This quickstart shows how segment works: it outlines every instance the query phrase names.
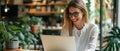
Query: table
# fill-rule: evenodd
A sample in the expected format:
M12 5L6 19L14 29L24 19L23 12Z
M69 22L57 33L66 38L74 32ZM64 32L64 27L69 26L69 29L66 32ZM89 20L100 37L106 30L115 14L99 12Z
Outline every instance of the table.
M25 51L43 51L41 50L22 50Z

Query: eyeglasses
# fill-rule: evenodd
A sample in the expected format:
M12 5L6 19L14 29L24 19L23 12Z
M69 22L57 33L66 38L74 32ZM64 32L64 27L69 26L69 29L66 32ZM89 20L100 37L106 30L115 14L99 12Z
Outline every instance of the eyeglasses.
M74 13L69 13L69 18L73 17L71 16L78 17L80 12L72 12Z

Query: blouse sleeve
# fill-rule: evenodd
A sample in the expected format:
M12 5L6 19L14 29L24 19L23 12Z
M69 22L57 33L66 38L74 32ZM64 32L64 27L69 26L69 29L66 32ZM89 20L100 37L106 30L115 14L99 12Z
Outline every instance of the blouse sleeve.
M97 40L99 32L98 29L97 25L95 26L91 29L90 35L91 33L90 38L87 48L86 47L85 51L95 51L96 47Z

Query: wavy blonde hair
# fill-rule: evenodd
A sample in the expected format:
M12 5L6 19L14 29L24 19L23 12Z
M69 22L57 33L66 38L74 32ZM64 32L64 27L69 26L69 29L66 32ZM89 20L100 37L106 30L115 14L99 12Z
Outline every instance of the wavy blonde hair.
M82 11L80 12L83 12L83 23L87 23L88 21L88 13L86 7L86 6L82 0L72 0L68 5L64 12L64 22L63 27L61 32L68 31L70 37L71 36L72 36L73 23L72 22L70 19L68 13L69 15L69 8L72 7L78 8Z

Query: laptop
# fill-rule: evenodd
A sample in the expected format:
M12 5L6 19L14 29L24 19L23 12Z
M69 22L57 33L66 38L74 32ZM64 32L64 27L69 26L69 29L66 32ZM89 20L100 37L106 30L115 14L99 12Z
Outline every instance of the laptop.
M68 37L62 36L48 35L41 35L41 40L43 45L44 51L76 51L75 38L73 37Z

